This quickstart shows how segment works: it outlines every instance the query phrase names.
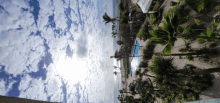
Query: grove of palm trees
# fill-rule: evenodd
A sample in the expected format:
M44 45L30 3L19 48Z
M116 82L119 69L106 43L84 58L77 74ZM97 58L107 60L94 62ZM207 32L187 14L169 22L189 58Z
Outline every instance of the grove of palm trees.
M162 12L163 9L154 14L133 13L139 8L135 3L131 10L121 4L119 6L121 14L120 18L111 18L106 14L102 16L106 23L118 21L120 22L120 27L118 44L121 48L118 52L117 50L112 58L116 58L127 62L123 62L125 68L130 68L130 58L136 58L131 54L132 46L136 46L134 43L137 38L144 41L148 41L142 50L143 54L139 56L144 59L141 61L135 74L136 80L130 83L129 86L120 90L121 95L118 96L118 100L122 103L153 103L160 99L163 103L180 102L184 102L200 100L202 93L214 85L213 79L219 78L215 75L220 73L220 65L219 44L220 34L219 30L220 12L220 3L215 0L180 0L176 2L170 0L166 5L171 6L167 12ZM178 39L184 41L182 48L178 47L178 51L175 50ZM175 60L183 60L188 61L183 67L177 66L183 62L176 63ZM132 24L129 23L128 14L133 11L132 21L133 20ZM204 65L211 65L208 69L201 65L193 65L198 62ZM159 48L161 52L154 52L158 45L164 48ZM134 22L139 20L143 22ZM128 71L126 75L130 74ZM129 79L129 76L125 76ZM130 28L131 24L132 28Z

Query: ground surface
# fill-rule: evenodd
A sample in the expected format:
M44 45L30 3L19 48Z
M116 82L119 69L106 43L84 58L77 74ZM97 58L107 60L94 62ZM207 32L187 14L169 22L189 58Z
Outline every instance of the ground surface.
M194 61L189 61L185 59L179 59L179 56L175 56L177 57L174 57L173 62L174 66L181 69L182 68L187 64L191 64L199 68L204 69L218 67L218 65L217 63L213 64L214 63L209 63L201 61L197 58L194 59ZM201 93L200 98L201 100L205 100L209 99L218 98L220 97L220 90L219 86L220 84L220 80L219 73L215 73L215 79L213 81L214 85L203 92ZM178 39L175 43L175 44L172 50L172 53L180 53L179 50L179 49L184 47L185 42L181 39ZM208 45L210 44L201 44L203 45L196 43L198 42L193 42L191 45L192 48L201 48ZM171 1L175 1L177 2L179 0L167 0L166 4L164 8L164 12L168 11L171 8L169 4L170 4ZM159 52L163 51L163 50L165 46L157 45L156 45L154 53L155 52ZM128 89L128 85L134 80L136 79L135 75L132 76L132 78L129 74L129 78L127 80L127 89ZM136 39L140 44L140 46L145 46L148 40L147 41L143 41L138 38ZM212 60L220 61L219 56L217 56L217 57ZM159 99L158 98L157 102L161 103L163 102ZM142 55L142 50L139 50L139 54ZM122 88L126 88L126 85L123 85L122 83ZM121 66L123 66L123 60L121 60ZM138 95L133 96L136 98L137 98L140 96ZM141 56L140 61L142 61L143 60ZM124 80L126 79L122 77L123 81ZM146 79L146 77L143 77L143 79ZM132 95L128 93L127 93L127 95ZM220 42L218 42L218 46L220 43ZM220 49L218 49L219 51L220 53ZM126 75L121 74L124 76ZM143 69L142 67L141 69Z

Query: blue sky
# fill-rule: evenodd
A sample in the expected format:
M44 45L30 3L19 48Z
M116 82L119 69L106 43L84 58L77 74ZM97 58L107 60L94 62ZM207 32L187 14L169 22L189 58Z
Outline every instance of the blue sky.
M74 103L88 102L92 103L114 103L115 91L114 85L115 81L113 75L113 61L109 57L114 54L113 45L113 40L111 36L111 24L105 25L103 22L102 16L106 11L112 18L113 14L113 0L0 0L0 26L1 24L0 33L0 95L40 100L57 102Z

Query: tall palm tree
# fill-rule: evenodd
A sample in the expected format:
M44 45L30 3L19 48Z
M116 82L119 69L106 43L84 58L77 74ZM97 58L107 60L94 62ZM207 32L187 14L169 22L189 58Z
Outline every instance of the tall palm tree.
M153 39L150 39L150 41L148 41L146 46L143 50L143 58L144 62L147 62L147 61L152 59L154 53L154 49L156 46ZM146 64L148 63L144 63ZM141 64L142 64L142 63L141 62Z
M118 91L122 94L123 93L131 93L123 90L120 90Z
M174 53L170 54L162 53L154 53L154 55L159 56L188 56L197 55L210 54L214 54L212 53L216 54L218 52L214 51L205 51L207 52L202 52L188 53Z
M116 32L112 32L111 34L113 35L111 36L115 38L117 36L115 35L119 33Z
M124 102L124 100L122 96L123 95L118 95L118 100L122 102L120 103Z
M142 72L141 73L141 69L138 69L137 71L136 69L135 76L139 75L139 77L141 77L145 75L145 76L152 77L154 78L155 76L150 75L146 74L147 72L146 71ZM147 70L146 68L145 70Z
M120 55L118 51L116 51L114 56L110 56L110 58L117 58L115 59L120 60L122 58L135 57L141 57L139 56L124 56Z
M142 60L144 61L141 61L138 67L141 68L147 68L148 66L148 61L146 60Z
M119 68L116 66L114 66L114 69Z
M118 75L117 74L116 70L115 72L113 72L114 75Z
M125 43L123 41L119 40L117 42L118 45L123 45ZM144 46L133 45L133 46L144 47Z
M113 18L110 17L110 15L109 17L107 13L106 13L102 16L104 20L103 22L105 22L105 24L109 23L110 22L114 23L114 21L118 21L120 20L115 19L119 17Z
M155 74L154 82L156 82L157 86L160 90L163 90L167 92L159 91L157 92L158 96L159 96L164 100L171 100L178 96L180 93L184 95L183 98L183 99L187 99L187 94L191 93L195 94L197 99L199 94L203 90L210 86L211 85L206 83L206 82L211 80L207 80L207 76L206 75L200 76L197 74L202 74L206 72L208 71L205 71L199 72L192 74L193 70L192 69L190 73L189 71L188 73L189 69L179 70L177 70L177 68L173 66L172 62L173 58L166 59L161 57L155 57L157 58L153 58L152 65L148 68L150 68L151 72ZM211 72L216 71L220 71L216 69L211 69ZM198 90L200 92L195 92ZM182 98L177 98L180 99ZM186 74L187 72L187 76ZM184 75L181 75L182 74ZM201 79L198 79L199 78ZM200 80L202 81L199 81ZM201 89L202 88L204 89Z
M194 69L184 68L179 70L178 70L174 73L180 73L186 75L204 75L217 72L220 72L220 68L214 68L202 69L196 68Z
M116 25L112 25L112 30L114 30L115 26Z

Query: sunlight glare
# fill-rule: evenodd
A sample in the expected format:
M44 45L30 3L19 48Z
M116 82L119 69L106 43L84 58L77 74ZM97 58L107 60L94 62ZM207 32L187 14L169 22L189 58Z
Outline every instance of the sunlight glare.
M74 54L72 58L67 57L64 55L62 56L61 56L56 66L57 72L61 77L68 81L75 83L82 81L86 78L87 75L86 62L87 61L83 61L79 59L78 59Z

